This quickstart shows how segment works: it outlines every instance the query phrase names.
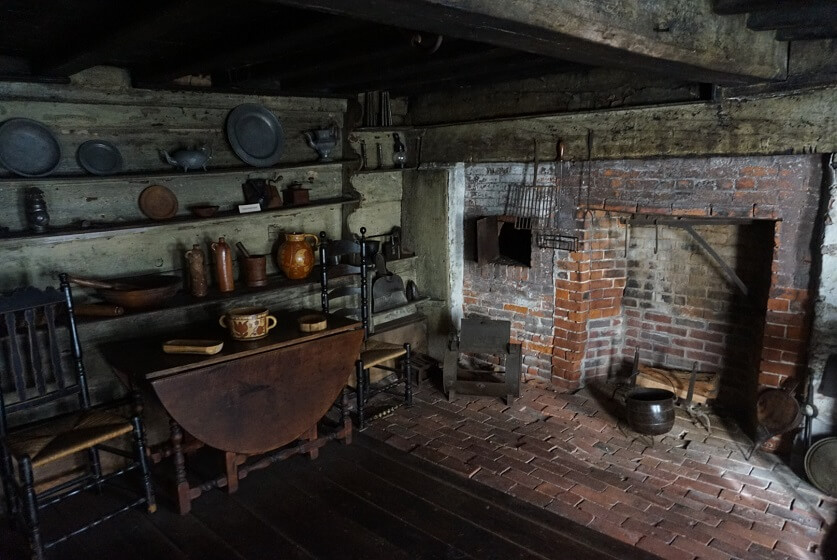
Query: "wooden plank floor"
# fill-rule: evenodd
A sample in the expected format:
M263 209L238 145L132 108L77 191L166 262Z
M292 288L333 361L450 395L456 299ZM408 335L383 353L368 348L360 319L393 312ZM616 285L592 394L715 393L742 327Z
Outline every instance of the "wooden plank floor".
M149 560L214 559L485 559L606 559L635 560L656 558L647 553L490 488L452 474L436 466L358 434L353 445L345 446L334 443L324 446L317 461L298 456L247 476L234 496L219 490L208 492L195 501L191 515L178 516L163 499L160 510L151 516L134 510L56 547L49 557L62 560L89 559ZM4 529L0 531L0 559L28 558L22 538ZM87 512L107 505L101 496L95 502L77 506ZM69 523L75 515L64 515L54 522Z

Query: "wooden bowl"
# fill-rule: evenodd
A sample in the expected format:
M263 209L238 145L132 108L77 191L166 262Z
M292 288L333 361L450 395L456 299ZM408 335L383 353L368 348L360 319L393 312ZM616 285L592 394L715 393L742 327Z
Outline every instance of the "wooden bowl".
M316 332L324 330L327 328L327 318L322 314L316 313L314 314L309 314L301 316L297 319L300 331L305 332Z
M217 213L219 209L219 205L196 205L194 206L190 206L189 209L192 213L194 215L201 218L208 218L213 216Z

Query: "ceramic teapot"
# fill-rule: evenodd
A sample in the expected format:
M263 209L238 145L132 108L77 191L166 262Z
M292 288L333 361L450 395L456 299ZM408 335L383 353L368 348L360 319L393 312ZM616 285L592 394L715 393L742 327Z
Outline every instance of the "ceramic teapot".
M279 247L276 256L276 262L282 272L290 279L304 279L309 275L314 265L314 254L313 250L319 243L319 239L315 234L293 232L284 234L285 240ZM306 239L313 239L313 245L308 243Z

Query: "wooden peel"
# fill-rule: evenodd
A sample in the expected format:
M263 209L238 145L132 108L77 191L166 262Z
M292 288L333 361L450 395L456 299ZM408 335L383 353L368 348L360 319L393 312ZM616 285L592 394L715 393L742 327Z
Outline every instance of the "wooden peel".
M216 340L182 339L167 340L163 345L163 352L171 354L185 354L214 355L221 351L223 347L223 342Z

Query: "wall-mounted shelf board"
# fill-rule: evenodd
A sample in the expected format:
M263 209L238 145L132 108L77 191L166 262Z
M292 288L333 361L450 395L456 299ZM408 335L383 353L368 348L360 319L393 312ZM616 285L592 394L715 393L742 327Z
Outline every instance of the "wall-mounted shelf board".
M23 183L33 185L44 184L117 184L120 180L149 182L156 181L171 181L185 178L196 179L202 177L235 177L243 174L254 175L268 175L274 172L285 170L301 169L336 166L340 166L351 163L357 163L357 159L343 159L327 162L316 161L282 164L270 167L243 167L211 168L206 171L200 170L194 170L186 172L170 171L126 173L103 176L82 175L78 176L52 176L32 178L27 177L9 176L0 177L0 185Z
M241 219L253 215L252 213L240 214L234 211L218 212L212 218L201 218L190 216L178 217L167 220L112 224L108 224L86 228L57 228L43 233L21 232L14 232L0 238L0 248L25 243L30 245L35 243L44 244L51 244L60 243L82 239L91 239L144 232L153 228L179 227L201 223L221 223L225 221ZM274 209L263 210L258 214L290 214L310 209L357 203L358 199L352 197L344 196L342 197L314 200L309 203L282 207Z

